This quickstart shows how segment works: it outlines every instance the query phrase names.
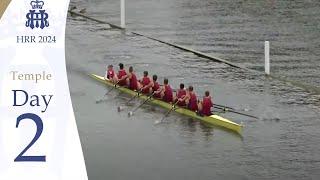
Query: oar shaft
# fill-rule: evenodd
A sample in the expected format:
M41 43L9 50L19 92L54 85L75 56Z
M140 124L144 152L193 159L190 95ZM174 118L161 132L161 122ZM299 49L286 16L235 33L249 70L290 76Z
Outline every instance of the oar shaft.
M138 94L136 94L125 103L126 104L127 104L140 95L140 94L142 90L139 89L137 93Z
M212 105L216 106L226 108L234 110L234 108L223 105L215 104Z
M160 122L164 120L163 119L167 116L174 110L176 106L179 101L175 102L172 106L172 108L168 111L167 111L163 117Z
M219 107L214 106L216 107L213 108L221 109L225 111L231 112L237 114L242 115L253 118L258 119L260 119L258 117L251 115L239 112L228 109L223 108Z
M114 83L114 87L111 87L113 88L109 90L105 95L105 96L115 89L116 89L119 82L119 80L115 85ZM119 86L118 85L118 87L119 87Z
M151 94L151 95L147 97L148 98L144 100L143 103L142 103L131 112L134 112L136 111L142 106L153 97L154 93Z
M170 113L175 107L175 105L173 105L171 109L168 111L167 112L164 117L165 117L170 114Z
M117 84L120 82L118 81L115 85L114 83L114 88L113 86L110 90L106 92L102 98L98 101L95 102L98 103L102 102L105 97L112 91L117 88ZM106 81L107 81L107 80L106 79Z

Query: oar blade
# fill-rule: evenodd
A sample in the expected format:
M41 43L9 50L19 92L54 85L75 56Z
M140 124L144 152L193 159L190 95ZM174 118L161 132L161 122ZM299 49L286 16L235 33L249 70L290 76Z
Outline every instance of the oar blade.
M128 113L128 117L134 116L132 115L134 114L133 111L129 111Z
M156 120L154 123L154 125L158 125L159 124L163 122L160 120Z
M122 106L118 106L117 109L118 112L120 112L124 110L126 108Z
M96 104L100 104L105 101L107 100L105 99L99 99L101 100L97 100L96 103Z

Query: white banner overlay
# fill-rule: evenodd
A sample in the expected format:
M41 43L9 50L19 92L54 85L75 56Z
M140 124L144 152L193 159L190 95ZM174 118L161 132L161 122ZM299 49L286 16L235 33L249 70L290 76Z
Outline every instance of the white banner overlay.
M68 85L65 61L65 31L67 12L69 0L12 0L12 1L0 20L0 180L87 180L87 174L73 110Z

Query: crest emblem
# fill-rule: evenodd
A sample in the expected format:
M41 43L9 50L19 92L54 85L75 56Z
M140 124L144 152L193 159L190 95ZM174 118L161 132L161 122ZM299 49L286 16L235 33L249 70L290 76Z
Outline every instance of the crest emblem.
M26 15L27 20L25 25L26 27L30 27L31 29L38 28L44 29L45 27L49 27L49 23L48 19L49 15L43 10L44 2L39 0L34 0L30 2L30 4L32 8L32 10L29 10L29 11Z

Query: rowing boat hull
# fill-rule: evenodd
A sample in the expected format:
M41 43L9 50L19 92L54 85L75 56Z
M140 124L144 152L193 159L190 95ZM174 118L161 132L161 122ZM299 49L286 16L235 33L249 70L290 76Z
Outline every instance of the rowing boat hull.
M233 131L238 133L241 134L242 130L242 125L236 123L229 120L218 115L204 116L200 116L196 113L187 109L183 108L178 108L174 110L176 112L201 121L207 123L211 125L222 127ZM170 109L172 108L172 105L163 101L156 99L151 99L150 102L151 103L159 106L169 110ZM104 77L93 74L89 75L94 79L105 84L109 86L114 86L114 84L109 81L105 81ZM118 87L117 89L122 92L128 94L132 96L136 96L137 92L124 87ZM145 100L149 97L145 95L140 94L142 95L139 95L139 98Z

